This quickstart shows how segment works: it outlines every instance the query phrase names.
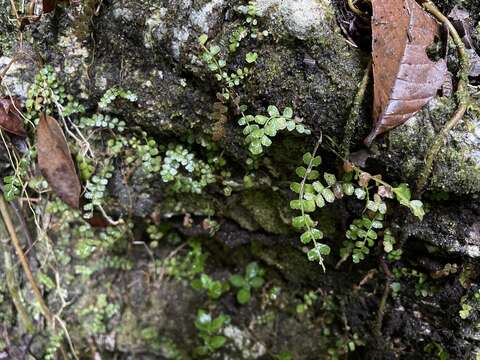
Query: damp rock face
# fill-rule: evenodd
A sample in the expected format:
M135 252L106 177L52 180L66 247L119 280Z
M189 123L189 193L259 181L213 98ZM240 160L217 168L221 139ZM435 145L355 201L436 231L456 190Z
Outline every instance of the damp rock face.
M425 155L443 126L455 110L455 104L453 98L437 98L419 114L412 118L403 126L393 130L386 138L386 143L383 148L378 151L378 158L383 160L392 171L400 174L411 181L415 181L423 169ZM467 112L461 124L450 133L446 145L442 148L435 161L432 175L427 187L433 191L441 191L459 194L474 194L480 191L479 160L479 139L478 120L474 114Z
M75 222L66 229L53 220L52 240L65 257L56 263L61 274L69 274L70 283L62 290L72 302L64 311L72 340L83 356L115 356L119 359L195 359L203 339L195 323L199 309L231 317L216 335L225 337L226 345L206 358L245 359L332 359L345 357L363 359L434 358L436 354L447 354L453 359L475 357L480 346L476 329L480 312L477 281L480 238L478 195L480 191L480 123L473 113L467 113L461 125L451 133L436 161L425 198L427 212L422 223L401 207L393 207L385 217L404 253L399 261L388 262L379 242L362 264L340 263L339 251L350 223L366 212L350 199L327 208L318 216L332 253L325 260L326 272L316 263L307 261L305 250L292 226L290 182L296 180L295 169L320 136L332 147L341 143L352 102L371 54L353 46L345 36L344 1L314 0L256 0L259 38L242 38L236 52L229 51L235 31L246 26L247 1L219 0L115 0L105 1L90 16L87 8L61 7L25 29L24 59L14 64L2 81L3 90L24 100L37 72L46 64L53 67L66 90L92 114L100 97L111 88L123 88L136 94L136 101L118 101L108 114L125 121L125 134L141 133L170 150L179 145L196 161L211 165L215 157L226 158L214 181L195 193L170 190L159 172L148 178L118 162L109 181L107 210L132 224L119 246L108 247L108 255L94 253L114 235L91 236ZM455 108L454 97L438 97L404 125L390 132L367 150L361 145L371 126L371 85L364 100L351 149L365 154L367 169L392 183L415 183L430 145ZM295 119L311 129L311 136L288 132L277 135L263 157L252 161L241 126L236 123L241 116L233 100L219 122L217 110L223 87L203 60L199 36L208 35L207 46L218 45L229 73L248 66L246 55L255 51L258 57L248 76L233 88L249 114L266 114L268 105L293 109ZM241 306L234 285L217 299L191 286L203 273L228 285L230 274L243 274L253 260L266 271L262 289L251 289L251 301ZM50 338L41 334L29 342L9 301L0 302L14 349L6 355L20 354L27 346L43 355ZM12 17L2 13L0 17L0 70L9 63L20 46ZM322 171L337 172L339 160L327 146L321 149ZM58 310L62 305L54 290L43 283L42 288L51 307ZM51 248L41 245L30 261L38 267ZM474 0L464 4L472 13L479 8ZM442 10L451 9L457 2L442 1ZM149 234L151 225L158 226L160 234ZM9 169L8 159L2 157L2 169ZM21 289L31 298L27 285L21 282ZM189 177L188 169L176 174ZM82 257L91 251L91 260ZM0 0L4 9L9 2Z

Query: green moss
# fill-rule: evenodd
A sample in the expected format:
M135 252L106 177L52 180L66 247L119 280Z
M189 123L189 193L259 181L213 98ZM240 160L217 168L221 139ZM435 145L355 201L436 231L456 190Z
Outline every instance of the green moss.
M304 119L306 124L315 129L321 128L324 133L335 137L344 135L342 129L347 117L347 110L353 98L365 67L361 54L344 46L343 41L339 36L330 34L323 39L309 39L304 48L294 50L289 44L272 46L267 45L257 50L259 57L255 71L252 75L246 87L248 98L253 102L257 100L274 104L280 108L293 105L296 116ZM311 58L309 63L304 63L303 58ZM317 62L312 65L311 60Z
M344 236L339 234L339 229L342 229L337 222L338 220L338 211L335 211L327 207L328 208L322 208L319 212L319 214L316 218L321 225L322 232L326 235L325 236L333 240L342 238Z
M123 312L121 321L117 329L117 346L122 347L130 347L135 348L131 345L138 345L141 341L142 334L139 330L139 320L130 308L126 308Z
M423 166L425 155L442 127L456 109L455 99L451 98L437 98L430 108L425 109L405 124L391 131L388 136L388 152L398 163L398 167L403 175L412 181L416 180ZM476 146L468 143L465 139L465 134L468 130L468 124L464 125L469 120L466 114L464 124L456 128L451 133L447 143L442 149L435 160L433 171L429 184L430 190L468 194L480 191L480 161L476 153Z
M0 54L6 54L10 53L14 44L15 40L15 38L12 33L1 33L0 36Z
M327 280L321 270L316 263L309 262L303 252L296 248L292 247L279 247L263 246L260 242L254 241L251 247L252 254L260 259L269 266L280 271L286 276L288 280L297 284L321 281L322 282Z
M282 207L285 203L285 199L284 199L274 192L268 191L250 190L242 194L241 204L246 208L255 220L265 231L276 234L284 234L289 232L289 226L282 220L278 209Z

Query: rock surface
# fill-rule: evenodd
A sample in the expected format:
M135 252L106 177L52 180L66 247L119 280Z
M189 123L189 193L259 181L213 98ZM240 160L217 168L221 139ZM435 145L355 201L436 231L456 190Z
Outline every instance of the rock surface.
M326 258L326 274L317 263L309 262L296 233L292 231L289 182L295 180L295 168L300 165L303 153L312 149L320 133L340 145L351 105L370 54L352 46L342 31L343 2L324 0L257 0L259 30L269 32L260 39L245 38L235 53L227 51L233 32L246 21L235 0L172 1L118 0L103 2L95 15L80 17L81 8L59 6L56 12L25 28L25 59L14 64L1 83L4 93L26 98L27 91L42 63L52 65L67 91L94 114L97 102L107 90L117 86L135 93L137 101L119 101L108 113L125 121L128 136L142 131L162 145L180 144L204 164L219 156L226 160L218 172L230 174L195 194L169 191L158 173L151 178L135 172L127 182L123 166L117 166L109 183L109 212L132 221L122 245L104 249L95 236L88 243L93 255L84 260L77 249L86 236L77 221L55 220L51 236L68 261L58 261L59 272L69 278L64 292L72 303L63 310L72 340L81 355L92 358L143 359L192 359L201 340L194 324L198 308L229 315L232 321L220 331L228 343L210 358L237 359L290 359L320 359L354 358L359 359L429 358L476 359L480 345L476 328L480 315L477 280L480 239L478 196L480 189L480 123L474 112L468 112L462 124L452 132L436 163L425 199L427 213L422 223L401 207L393 207L387 218L405 252L400 260L386 265L381 249L359 265L346 263L335 268L347 226L365 210L350 200L326 208L319 217L333 254ZM209 44L219 44L229 72L246 65L245 54L255 51L259 56L249 76L234 90L251 114L265 114L267 106L292 107L296 118L312 129L313 135L279 134L263 158L252 163L238 119L241 115L232 104L225 114L227 120L220 124L214 112L221 86L202 60L198 37L207 33ZM432 140L455 108L454 98L438 97L414 118L381 139L370 149L366 168L393 183L415 183ZM199 273L190 274L194 246L185 241L199 238L206 259L204 272L228 284L229 274L242 273L249 262L256 261L268 272L263 290L253 290L250 303L239 306L234 288L215 301L190 286ZM31 338L22 326L2 284L4 327L11 345L4 344L3 353L13 357L27 349L43 355L50 338L45 334ZM4 13L0 15L0 69L7 65L20 46L13 20ZM361 141L369 133L371 94L367 91L351 150L362 149ZM336 172L339 163L330 150L321 149L323 171ZM41 245L31 257L34 267L40 267L49 250ZM42 283L50 307L61 308L55 290ZM152 223L164 228L159 240L152 241L146 230ZM463 2L471 14L479 14L477 1ZM444 11L451 9L457 2L439 2ZM29 288L22 282L24 296L31 301ZM84 275L92 268L102 265L95 275ZM468 303L470 313L459 313ZM28 310L39 317L38 311L29 306ZM10 5L0 0L3 9Z

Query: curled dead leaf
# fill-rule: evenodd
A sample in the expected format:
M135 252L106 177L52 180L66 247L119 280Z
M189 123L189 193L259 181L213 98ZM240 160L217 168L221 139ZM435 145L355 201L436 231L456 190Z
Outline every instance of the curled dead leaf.
M369 173L365 172L362 172L359 176L358 182L359 186L363 187L367 187L369 182L372 178L372 177Z
M57 121L53 118L43 113L40 118L40 121L37 128L37 139L38 161L40 171L59 198L72 208L79 208L79 203L81 187L70 152L63 132Z
M347 173L351 173L354 169L354 165L349 161L344 161L343 166L343 171Z
M434 42L435 37L440 37L439 26L414 0L372 0L373 12L372 22L373 44L374 103L373 111L374 127L369 136L364 140L368 146L377 136L402 124L416 113L435 96L437 91L443 83L446 71L446 62L442 59L436 62L429 59L426 52L427 48Z
M394 194L393 189L391 186L386 186L382 185L378 187L378 195L383 198L389 198L393 199L394 198Z
M10 133L17 135L21 137L26 137L26 133L21 116L18 110L21 106L20 102L14 98L2 98L0 101L0 128Z

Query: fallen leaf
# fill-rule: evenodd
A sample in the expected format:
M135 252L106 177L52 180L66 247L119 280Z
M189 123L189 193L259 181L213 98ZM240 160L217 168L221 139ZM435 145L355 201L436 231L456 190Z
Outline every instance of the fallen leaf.
M10 133L17 135L21 137L26 137L26 132L24 128L22 119L20 114L17 109L21 108L21 104L17 99L13 98L2 98L0 101L0 128Z
M365 141L368 146L377 136L402 124L416 113L435 96L437 91L443 83L446 71L446 62L442 59L436 62L430 61L425 50L434 42L435 36L439 37L439 25L413 0L372 0L373 10L372 24L373 46L374 102L373 110L374 128Z
M55 193L68 205L73 208L79 208L79 203L81 187L69 149L63 132L57 121L53 118L43 113L40 118L40 121L37 128L37 139L38 161L41 172Z
M109 226L110 225L108 221L102 216L104 215L94 213L92 217L86 220L92 227L101 228L105 228Z
M358 184L362 187L367 187L369 182L372 178L372 177L369 173L365 172L363 172L359 175Z
M394 198L394 195L393 190L391 186L386 186L382 185L378 187L378 195L383 198Z

